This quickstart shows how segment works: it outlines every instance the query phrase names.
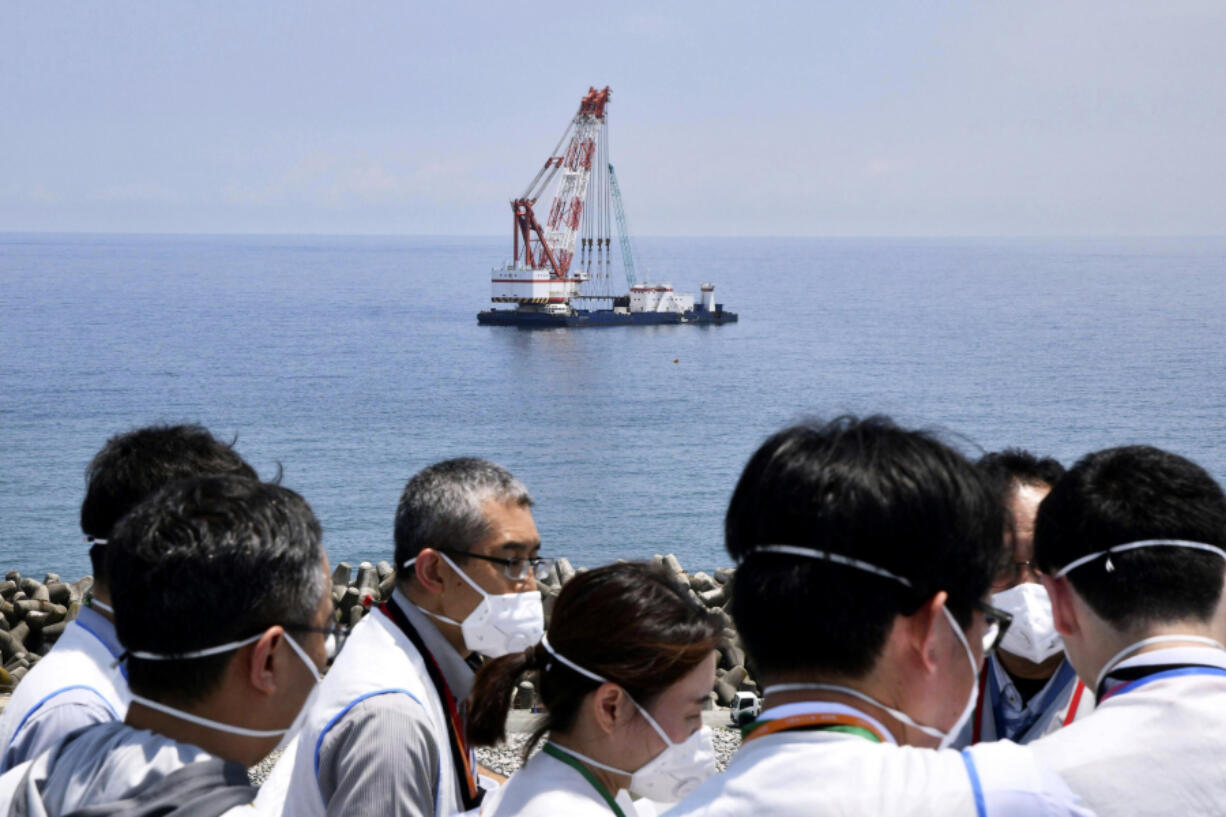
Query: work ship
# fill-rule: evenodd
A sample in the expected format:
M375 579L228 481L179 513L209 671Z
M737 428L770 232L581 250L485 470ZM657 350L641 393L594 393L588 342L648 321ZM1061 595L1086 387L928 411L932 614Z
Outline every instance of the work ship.
M611 89L590 89L559 143L523 194L512 201L514 259L491 272L492 302L511 306L478 312L478 324L533 328L676 324L718 324L736 322L739 317L715 301L713 283L701 283L699 295L674 292L671 283L638 283L634 262L634 254L617 178L607 155L607 110ZM614 222L627 290L614 291L612 267ZM540 224L532 206L556 183L556 189L545 225Z

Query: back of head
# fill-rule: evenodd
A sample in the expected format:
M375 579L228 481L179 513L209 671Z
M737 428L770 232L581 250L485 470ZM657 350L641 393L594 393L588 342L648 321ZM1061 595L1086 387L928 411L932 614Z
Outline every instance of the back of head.
M292 490L243 477L214 476L193 478L170 484L136 507L116 528L106 555L114 592L117 636L127 650L176 655L248 638L274 625L309 625L326 589L321 564L323 557L320 527L307 503ZM154 699L189 705L213 692L234 652L183 661L152 661L128 657L129 684L135 693Z
M199 475L226 474L256 478L256 472L229 445L216 440L207 429L197 425L148 426L111 437L86 468L87 491L79 514L82 531L92 539L110 539L116 523L136 505L165 485L176 480ZM105 579L105 567L99 552L90 551L96 578Z
M1226 499L1220 486L1199 466L1183 457L1148 446L1128 446L1091 453L1076 463L1040 505L1035 534L1036 559L1044 572L1052 576L1072 561L1112 547L1145 540L1181 540L1207 544L1226 549ZM1104 555L1068 572L1068 581L1097 614L1119 630L1163 622L1206 621L1213 615L1221 594L1226 563L1217 554L1183 547L1147 547L1112 554Z
M1023 485L1052 487L1066 473L1062 464L1050 456L1041 458L1029 451L1016 448L1009 448L1002 451L985 454L976 462L976 466L1003 503L1015 485Z
M648 707L656 696L710 656L722 638L718 619L697 602L665 567L641 563L618 563L578 574L563 587L555 603L547 635L551 647L569 661L622 687L638 704ZM566 666L540 645L522 653L497 659L483 666L473 692L470 734L477 744L492 744L502 739L509 695L520 676L533 669L541 669L540 693L548 713L545 724L532 736L529 749L548 731L568 731L573 725L584 698L601 683Z
M927 433L902 429L887 418L840 418L825 425L811 421L786 429L769 438L750 459L731 498L725 525L727 551L739 564L733 589L732 615L752 660L763 677L800 674L850 678L861 677L873 668L896 616L912 613L939 590L949 593L948 608L964 627L969 625L973 605L985 596L1003 556L1000 505L967 458ZM754 551L763 545L790 545L851 557L908 580L910 588L888 578L829 561Z
M482 504L490 500L527 507L533 504L532 498L522 483L503 467L483 459L465 457L443 461L427 467L410 479L402 492L395 518L395 562L398 569L418 555L423 548L447 548L466 551L490 534Z

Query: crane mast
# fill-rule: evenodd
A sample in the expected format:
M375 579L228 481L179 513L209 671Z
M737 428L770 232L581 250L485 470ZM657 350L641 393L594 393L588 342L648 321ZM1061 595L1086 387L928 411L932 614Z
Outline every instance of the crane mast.
M511 202L515 222L514 237L516 262L530 269L549 268L551 279L567 281L588 193L594 158L606 123L606 109L611 93L608 87L598 92L593 86L582 100L578 111L552 153L522 195ZM533 208L539 198L561 172L561 177L544 226L539 223ZM569 283L578 283L586 279L586 274L578 273Z

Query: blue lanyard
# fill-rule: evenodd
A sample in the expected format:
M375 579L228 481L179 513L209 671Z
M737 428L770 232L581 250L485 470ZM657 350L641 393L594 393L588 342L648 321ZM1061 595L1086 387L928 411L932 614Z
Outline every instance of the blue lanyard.
M1031 718L1021 720L1018 728L1013 735L1004 735L1005 719L1002 707L1002 698L998 684L995 667L988 667L991 699L997 739L1005 739L1016 740L1037 723L1074 678L1075 672L1070 662L1066 658L1048 684L1047 690L1034 714ZM1024 714L1029 705L1024 703L1022 709Z
M1226 669L1222 668L1205 666L1191 666L1157 672L1117 686L1104 692L1099 699L1100 705L1115 696L1126 694L1138 688L1154 681L1170 678L1198 675L1212 675L1226 678Z

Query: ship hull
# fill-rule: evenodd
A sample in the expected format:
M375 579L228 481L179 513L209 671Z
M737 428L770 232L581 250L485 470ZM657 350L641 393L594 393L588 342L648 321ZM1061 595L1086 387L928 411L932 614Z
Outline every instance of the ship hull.
M477 320L480 325L501 326L513 326L523 328L556 328L691 324L707 325L737 322L737 313L720 310L714 311L696 310L679 313L675 312L615 312L611 310L575 310L570 314L562 315L533 311L508 310L486 310L478 313Z

